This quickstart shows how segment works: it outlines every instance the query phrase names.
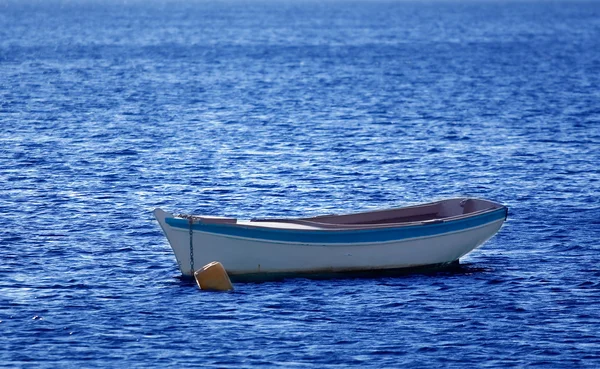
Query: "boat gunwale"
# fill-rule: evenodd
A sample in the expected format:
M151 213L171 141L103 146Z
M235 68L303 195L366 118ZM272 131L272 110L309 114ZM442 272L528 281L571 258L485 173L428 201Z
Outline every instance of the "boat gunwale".
M400 241L409 241L417 239L426 239L439 237L441 235L449 235L467 232L488 226L499 221L505 222L500 218L488 222L469 227L462 228L450 231L443 232L425 235L421 235L398 238L390 238L389 240L379 241L363 241L359 242L355 241L351 242L325 242L303 241L290 241L262 238L241 236L229 234L219 233L203 230L194 229L194 233L206 234L225 238L250 241L268 242L270 244L294 245L309 246L325 246L329 247L336 246L370 246L396 243ZM179 228L176 230L183 232L188 232L189 229Z
M496 211L502 209L507 209L506 205L501 207L490 207L490 208L454 216L433 218L425 220L405 222L377 223L365 224L342 224L318 222L306 219L284 219L270 220L268 219L252 220L252 222L275 222L297 224L318 227L318 230L349 230L372 229L397 228L411 226L417 226L430 225L449 222L474 217L486 213ZM245 224L230 224L233 225L242 226L261 227L260 224L243 223ZM284 228L277 228L266 226L262 226L262 228L281 229L286 229ZM301 229L290 229L291 230L303 230Z
M260 227L246 225L230 224L190 223L186 218L166 218L165 222L170 226L179 231L194 231L224 237L279 243L306 244L355 244L384 243L390 241L429 237L474 228L506 219L507 208L503 207L480 212L475 216L463 217L434 223L404 224L396 226L346 229L333 228L313 229L300 229Z
M168 218L175 220L181 224L170 224L174 222L166 222L173 227L190 229L190 221L193 229L197 229L197 225L206 226L219 226L236 228L259 229L278 231L305 232L320 232L324 231L335 232L365 230L381 230L395 228L420 227L463 220L498 211L505 211L505 221L509 213L506 205L487 200L468 198L455 198L411 206L345 214L335 214L304 218L260 218L238 223L238 219L207 216L197 216L184 214L174 215ZM329 217L374 214L409 209L423 208L444 203L453 200L475 200L487 203L490 207L480 210L466 213L415 221L382 223L341 223L319 222L318 219ZM307 229L288 227L274 227L266 223L275 223L301 225L312 227ZM185 227L179 222L185 220Z

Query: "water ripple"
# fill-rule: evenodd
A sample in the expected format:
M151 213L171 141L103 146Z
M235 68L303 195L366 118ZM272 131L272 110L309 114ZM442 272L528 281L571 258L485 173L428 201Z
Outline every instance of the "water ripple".
M194 366L229 368L280 367L549 367L600 367L598 328L600 223L600 129L600 51L597 22L600 12L597 2L342 2L180 2L167 0L119 2L7 0L0 11L0 228L0 365L12 367L169 367ZM238 283L232 293L216 294L199 291L193 282L180 277L174 257L150 212L157 206L174 211L253 218L309 215L406 205L452 196L478 196L502 201L510 207L509 220L497 236L452 269L414 274L325 280L295 279L264 283Z

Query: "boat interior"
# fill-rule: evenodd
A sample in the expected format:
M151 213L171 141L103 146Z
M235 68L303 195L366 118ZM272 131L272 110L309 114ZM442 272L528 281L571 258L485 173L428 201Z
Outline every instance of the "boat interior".
M379 225L385 226L386 225L412 223L434 223L441 222L448 218L457 219L467 217L476 214L501 208L503 205L487 200L467 198L456 198L420 205L398 208L341 215L326 215L308 218L292 219L253 219L252 222L280 222L300 224L322 228L372 227Z
M182 217L199 221L203 223L222 224L232 224L278 228L313 229L363 228L384 227L393 225L416 224L433 224L443 222L444 220L465 218L475 214L495 210L503 207L503 205L488 200L468 198L455 198L424 204L406 207L339 215L335 214L304 218L276 218L254 219L247 221L239 220L235 218L229 218L206 216L199 216L179 215Z

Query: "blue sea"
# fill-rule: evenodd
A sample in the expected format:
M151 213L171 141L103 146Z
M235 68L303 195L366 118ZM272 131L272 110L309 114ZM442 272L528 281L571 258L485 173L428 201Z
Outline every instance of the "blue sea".
M600 1L395 0L88 0L0 0L0 368L147 368L152 367L269 368L600 368ZM156 206L175 212L232 216L240 218L305 216L402 206L459 196L474 196L502 202L510 208L509 219L498 234L451 269L371 278L310 279L298 278L260 283L236 283L233 293L212 293L199 290L193 281L181 277L169 246L151 212Z

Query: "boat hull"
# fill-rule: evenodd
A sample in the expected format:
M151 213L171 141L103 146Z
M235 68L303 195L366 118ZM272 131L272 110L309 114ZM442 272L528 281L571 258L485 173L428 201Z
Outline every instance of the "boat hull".
M185 224L186 219L178 219L171 214L158 209L154 212L175 254L181 273L185 276L193 276L194 271L213 261L221 262L231 277L250 275L283 275L395 270L448 264L454 262L479 246L499 231L505 219L505 208L477 218L447 223L371 230L331 231L305 231L238 228L227 225Z

